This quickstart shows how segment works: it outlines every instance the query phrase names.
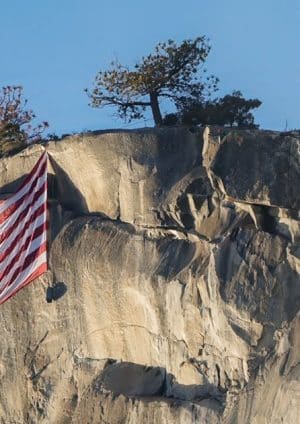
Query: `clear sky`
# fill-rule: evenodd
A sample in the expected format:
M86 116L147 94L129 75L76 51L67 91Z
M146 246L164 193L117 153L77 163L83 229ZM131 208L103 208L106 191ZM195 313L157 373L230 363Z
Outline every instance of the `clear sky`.
M199 35L207 35L211 41L212 48L207 65L208 70L220 78L220 95L239 89L247 97L257 97L264 102L256 114L257 122L264 128L283 130L287 125L288 129L300 128L299 104L300 100L300 0L110 0L0 0L1 10L0 40L1 54L0 85L21 84L32 108L40 120L49 120L50 131L59 134L92 129L103 129L121 127L129 128L135 125L125 125L113 115L113 110L109 108L99 110L90 108L84 89L91 86L97 70L106 68L112 59L117 57L122 63L130 65L141 56L149 53L157 42L172 38L179 42L186 38L193 38ZM141 121L134 126L152 125L150 121Z

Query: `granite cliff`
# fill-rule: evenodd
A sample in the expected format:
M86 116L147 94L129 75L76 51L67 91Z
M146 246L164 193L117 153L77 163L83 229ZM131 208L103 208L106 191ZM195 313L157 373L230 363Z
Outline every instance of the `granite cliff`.
M300 218L300 135L296 133L285 134L266 131L227 131L215 129L192 133L184 128L101 132L72 136L48 144L49 159L49 256L50 270L0 307L0 377L0 423L78 423L129 424L146 423L252 423L298 423L300 411ZM13 191L41 154L43 146L35 145L14 156L0 159L0 195L4 196Z

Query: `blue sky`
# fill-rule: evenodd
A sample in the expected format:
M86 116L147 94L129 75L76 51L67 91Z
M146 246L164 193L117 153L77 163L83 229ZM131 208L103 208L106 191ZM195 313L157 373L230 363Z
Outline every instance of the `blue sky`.
M1 8L0 42L1 52L0 85L21 84L32 108L40 120L49 120L50 131L58 134L86 130L152 125L151 120L126 126L113 115L113 110L108 108L99 110L90 108L84 89L91 86L97 70L106 68L112 59L116 57L125 64L131 65L143 55L149 53L157 42L172 38L179 42L184 39L204 35L210 38L212 48L207 64L208 71L220 77L220 95L230 92L234 89L240 89L246 97L257 97L264 102L256 114L257 122L264 128L283 130L286 126L290 129L300 127L299 101L300 93L300 0L294 0L150 0L113 0L0 0Z

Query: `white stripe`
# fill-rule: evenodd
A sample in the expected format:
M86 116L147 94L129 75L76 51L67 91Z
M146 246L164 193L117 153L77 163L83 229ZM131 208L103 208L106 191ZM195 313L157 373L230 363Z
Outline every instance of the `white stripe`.
M7 239L4 239L0 245L1 252L5 252L11 245L15 239L23 229L25 224L26 223L20 222L20 224L15 228ZM43 224L47 219L47 212L45 211L38 215L35 221L33 221L31 225L36 224L36 228ZM30 225L26 231L27 232L31 227ZM18 245L19 247L19 242L15 247L14 250ZM0 260L0 267L2 266Z
M20 213L29 206L38 190L42 188L46 183L46 179L45 175L43 175L37 180L37 184L35 188L19 206L19 207L0 224L0 231L5 231L9 225L13 220L15 221L18 217ZM46 188L45 186L45 190L46 192Z
M18 259L18 260L11 269L8 274L5 275L2 279L0 283L0 291L4 288L6 284L10 282L12 276L17 268L24 263L28 255L37 249L41 244L41 240L46 241L47 232L45 231L42 235L42 236L36 239L30 244L29 244L28 248L21 253Z
M47 237L47 231L44 227L42 233L34 239L29 239L37 228L46 223L47 215L45 210L32 220L33 215L41 206L46 205L47 197L47 171L46 167L47 161L47 154L43 154L39 161L38 167L34 173L29 173L29 180L24 187L4 201L0 203L0 215L3 221L3 215L8 215L0 225L0 235L7 231L12 233L0 243L0 250L3 256L0 266L0 298L0 304L6 300L25 284L25 281L29 279L28 284L34 272L43 264L47 265L47 255L46 251L37 254L37 250L46 243ZM22 268L30 255L35 252L35 254L26 269L20 272L19 268ZM8 251L16 239L21 235L21 239L17 241L10 254ZM16 202L20 203L15 211L10 211ZM33 200L36 193L41 190L41 193L37 199ZM25 250L22 251L27 240L29 243ZM15 272L17 277L12 279ZM20 214L25 216L21 219ZM29 227L25 230L26 224ZM12 264L15 259L16 263ZM37 178L41 172L43 173Z
M45 164L45 161L47 161L47 155L46 153L44 157L41 161L38 168L34 174L31 177L27 184L20 190L19 190L14 194L7 199L2 203L0 205L0 214L2 214L6 209L25 195L28 191L31 185L31 184L36 178L41 169Z
M34 196L38 190L39 189L45 184L45 176L44 176L39 179L39 180L38 184L35 190L29 196L24 202L22 202L18 208L12 215L8 216L6 220L1 224L0 225L0 233L8 230L15 223L19 216L25 209L29 207L30 204L33 200ZM41 195L36 201L46 194L46 187L45 189Z
M24 227L30 220L32 216L39 207L43 205L46 200L46 192L41 195L28 211L27 216L22 220L18 223L17 227L15 227L11 233L8 238L4 238L0 243L0 247L1 251L5 251L10 246L13 241L22 230ZM46 218L46 211L44 211L40 216L45 216Z
M0 262L0 276L1 276L3 272L14 258L19 254L18 252L22 250L26 241L30 235L34 233L35 229L37 228L44 223L45 223L45 219L40 220L41 216L39 216L28 228L19 241L18 241L13 249L8 255L4 256L3 260L1 261ZM32 241L34 240L30 240L28 246L33 242ZM41 221L40 225L39 221ZM46 231L46 229L43 230Z
M44 263L46 263L47 257L46 252L43 252L38 258L38 259L30 264L18 277L13 284L12 284L5 289L0 295L0 302L1 302L14 293L14 291L22 285L28 277L35 272L38 268L40 266Z

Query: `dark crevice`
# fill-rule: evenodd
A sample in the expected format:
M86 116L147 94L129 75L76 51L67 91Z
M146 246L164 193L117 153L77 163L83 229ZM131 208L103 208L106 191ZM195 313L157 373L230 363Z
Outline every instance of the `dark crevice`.
M261 210L262 213L261 218L261 230L268 233L272 234L276 234L277 232L276 228L277 226L276 220L275 217L270 215L268 207L262 207Z

